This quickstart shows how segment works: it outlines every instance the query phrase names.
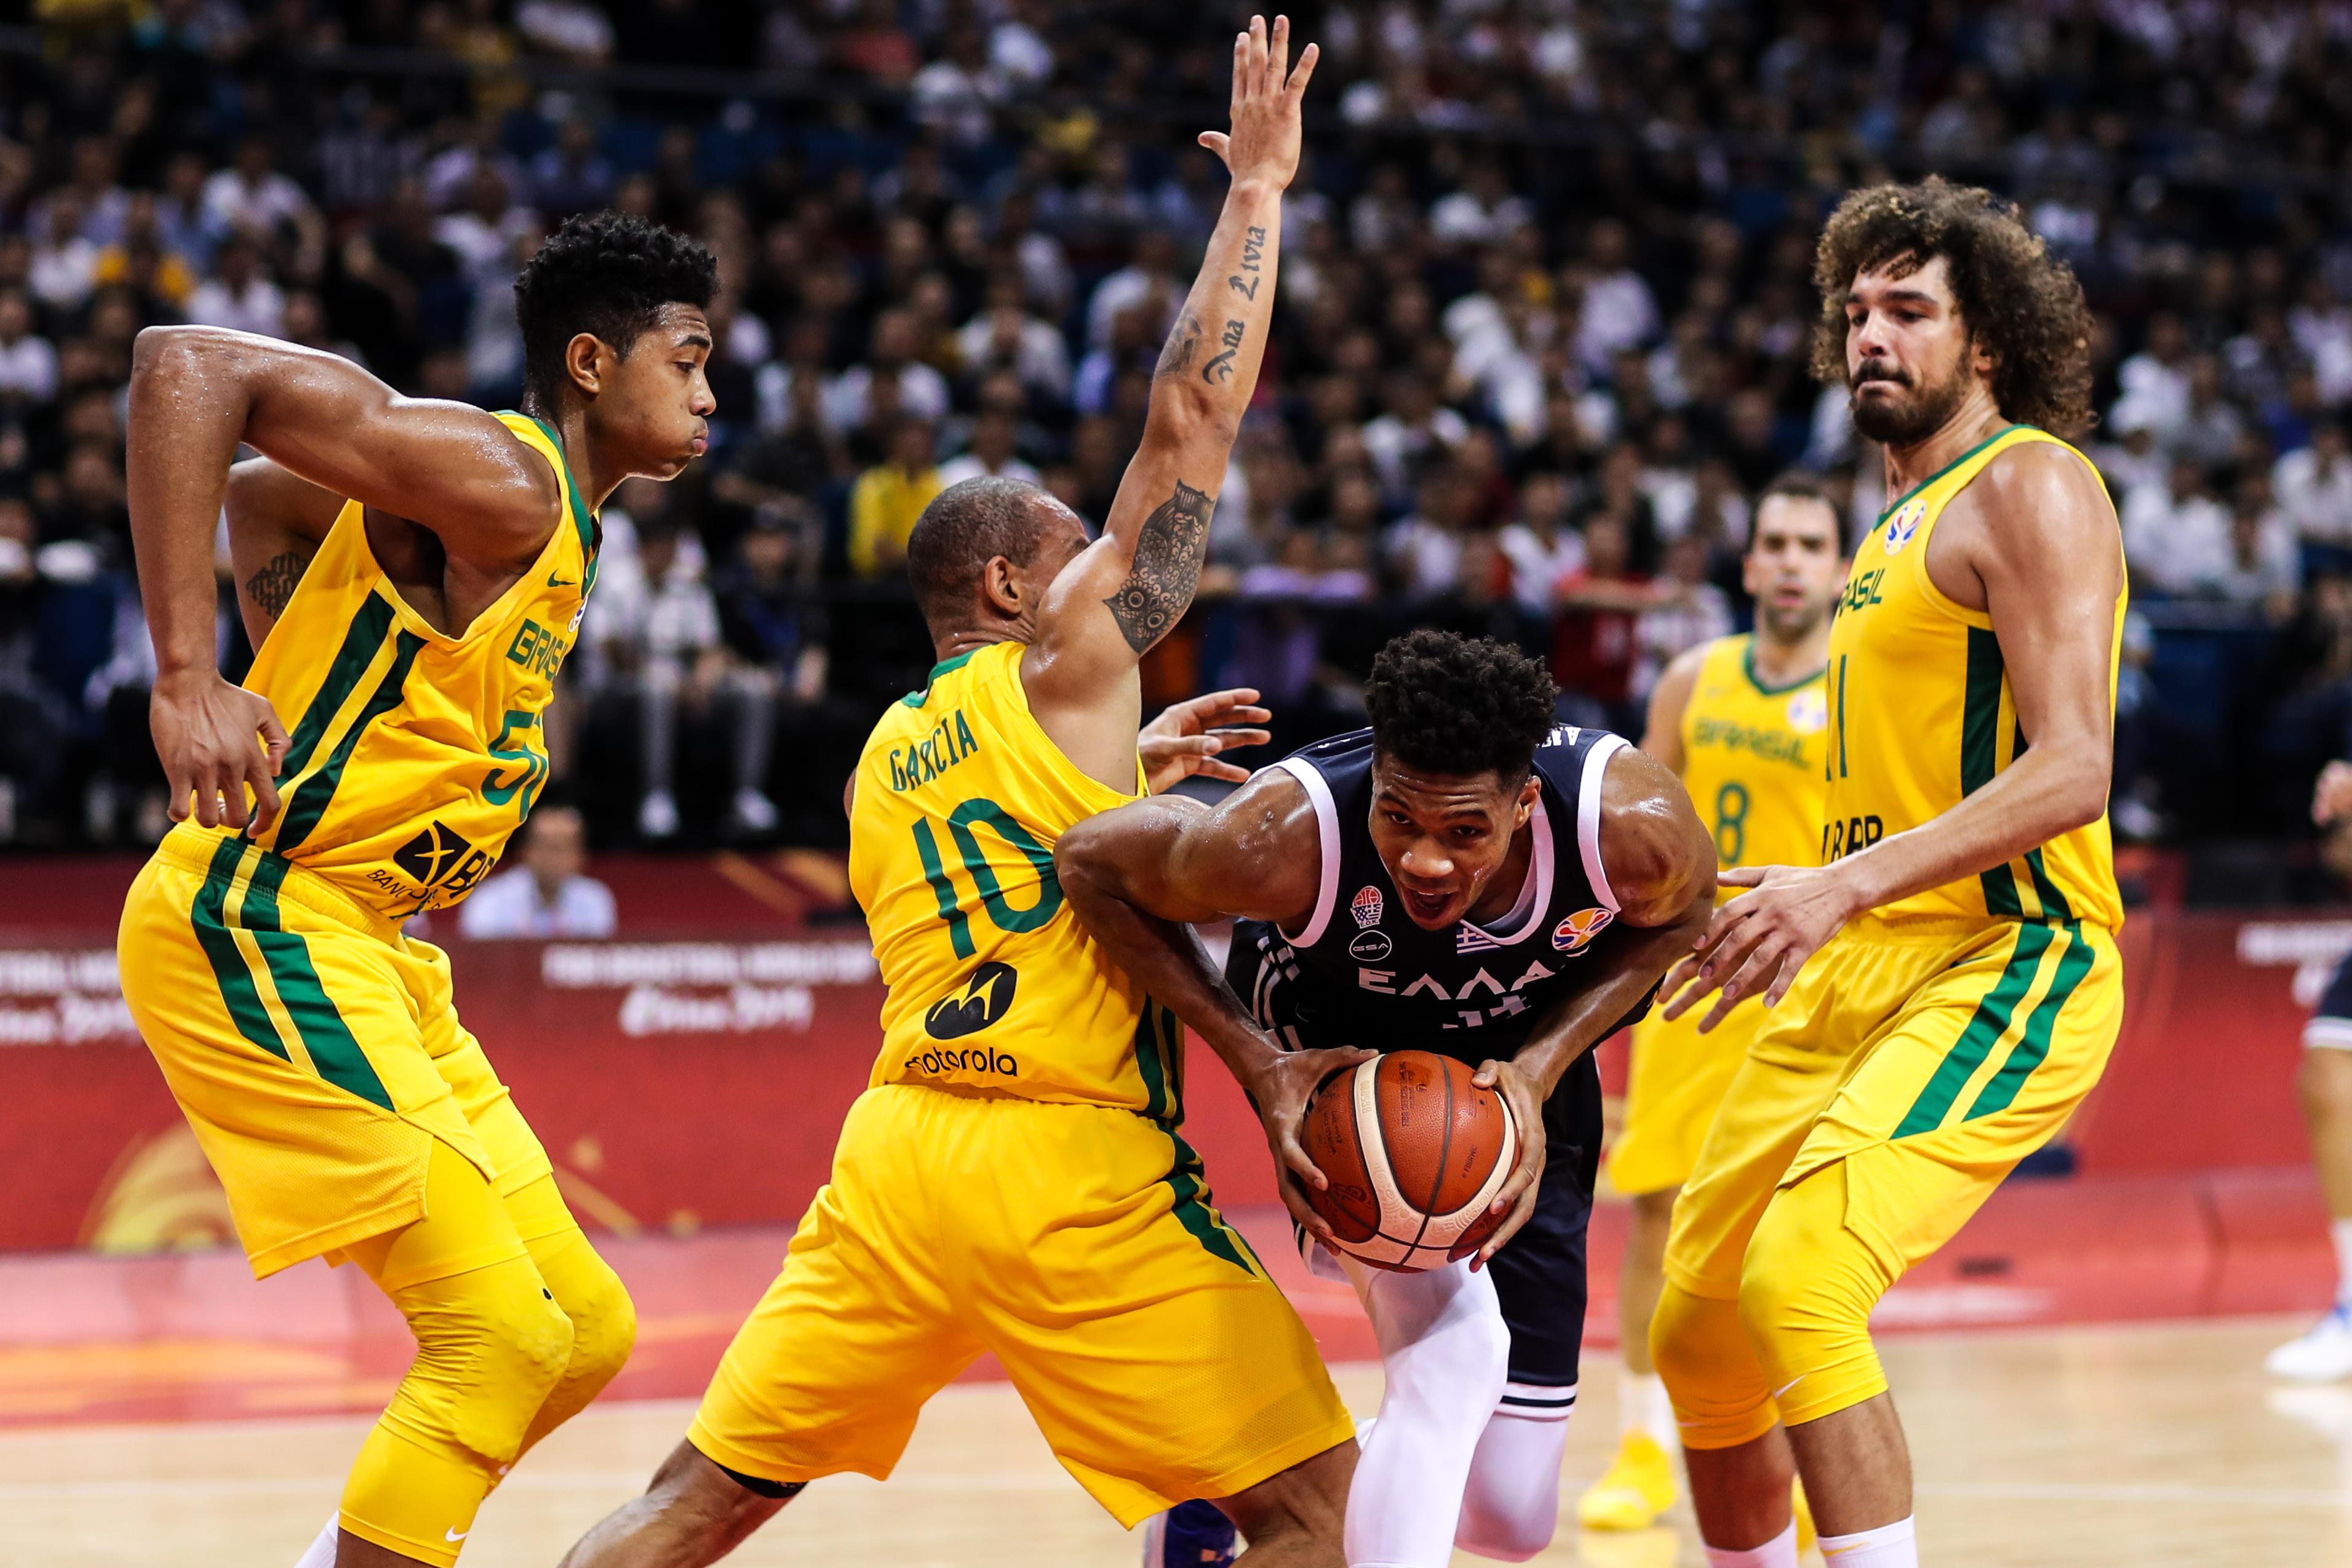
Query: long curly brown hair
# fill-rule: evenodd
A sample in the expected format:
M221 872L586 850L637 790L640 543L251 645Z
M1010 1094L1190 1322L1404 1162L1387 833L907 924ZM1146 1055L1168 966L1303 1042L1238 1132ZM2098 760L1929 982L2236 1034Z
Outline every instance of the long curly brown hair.
M1959 186L1932 175L1917 185L1882 184L1851 192L1827 223L1817 249L1813 278L1824 299L1811 352L1811 371L1822 382L1845 383L1846 309L1853 280L1860 272L1882 270L1905 277L1937 256L1945 257L1961 322L1993 361L1992 392L2002 416L2069 437L2090 426L2092 318L2074 274L2026 225L2016 206L1980 188Z

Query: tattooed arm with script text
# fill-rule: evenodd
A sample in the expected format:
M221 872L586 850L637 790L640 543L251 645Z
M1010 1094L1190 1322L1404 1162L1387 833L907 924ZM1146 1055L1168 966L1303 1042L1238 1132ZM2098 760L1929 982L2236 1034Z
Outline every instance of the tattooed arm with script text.
M1300 103L1318 55L1310 44L1289 68L1289 20L1255 18L1234 44L1230 133L1204 132L1199 141L1226 162L1233 183L1196 277L1159 361L1142 443L1130 462L1099 538L1053 580L1022 664L1023 680L1037 721L1066 755L1095 777L1112 778L1130 769L1140 708L1139 659L1181 619L1198 587L1212 513L1242 417L1255 387L1274 300L1283 193L1295 172L1300 148Z

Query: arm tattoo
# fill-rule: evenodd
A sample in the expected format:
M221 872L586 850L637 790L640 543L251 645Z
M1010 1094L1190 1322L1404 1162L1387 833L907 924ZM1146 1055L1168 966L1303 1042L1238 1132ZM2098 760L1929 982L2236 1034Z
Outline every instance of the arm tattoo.
M1139 534L1129 574L1112 597L1104 601L1133 651L1140 656L1170 631L1189 606L1198 588L1214 498L1179 481L1171 497L1147 518Z
M1180 374L1192 367L1202 336L1202 329L1197 316L1189 310L1181 315L1167 340L1155 371L1156 377Z
M245 582L245 591L258 609L274 620L282 613L304 574L310 558L289 550L278 554Z
M1222 384L1230 380L1233 371L1233 363L1245 335L1244 323L1236 319L1228 319L1223 331L1222 351L1211 358L1202 368L1202 382L1212 384Z

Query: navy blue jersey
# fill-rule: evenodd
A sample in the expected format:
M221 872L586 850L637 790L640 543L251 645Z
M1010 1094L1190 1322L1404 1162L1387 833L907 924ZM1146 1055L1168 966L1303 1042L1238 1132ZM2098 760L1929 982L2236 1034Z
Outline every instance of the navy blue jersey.
M1284 1043L1296 1050L1337 1046L1436 1051L1473 1064L1512 1056L1550 1005L1610 976L1613 955L1629 937L1612 929L1619 906L1600 856L1601 786L1608 757L1628 743L1608 731L1556 728L1534 758L1541 793L1530 819L1531 855L1517 907L1485 928L1465 919L1438 932L1424 930L1409 917L1370 836L1372 746L1368 729L1316 743L1276 765L1296 777L1312 799L1320 833L1320 883L1314 912L1295 933L1245 920L1235 926L1234 946L1255 946L1260 961L1249 965L1254 987L1283 996L1242 994L1255 1015L1276 1019ZM1646 998L1612 1029L1633 1022L1649 1007Z

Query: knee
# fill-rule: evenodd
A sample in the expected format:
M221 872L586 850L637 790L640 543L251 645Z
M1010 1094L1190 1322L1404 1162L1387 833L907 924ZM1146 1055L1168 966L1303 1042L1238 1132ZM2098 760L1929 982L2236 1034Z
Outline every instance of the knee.
M1726 1364L1748 1355L1738 1302L1699 1297L1669 1281L1664 1287L1650 1324L1649 1349L1654 1369L1670 1390L1701 1385L1717 1376Z
M568 1374L575 1379L590 1379L600 1388L621 1370L633 1352L638 1325L633 1301L619 1278L600 1261L594 1276L583 1290L576 1287L558 1293L557 1301L572 1322L572 1335Z
M2306 1119L2339 1119L2352 1116L2352 1051L2333 1048L2314 1048L2305 1050L2297 1075L2296 1089Z

